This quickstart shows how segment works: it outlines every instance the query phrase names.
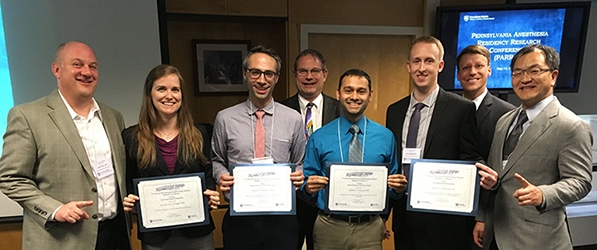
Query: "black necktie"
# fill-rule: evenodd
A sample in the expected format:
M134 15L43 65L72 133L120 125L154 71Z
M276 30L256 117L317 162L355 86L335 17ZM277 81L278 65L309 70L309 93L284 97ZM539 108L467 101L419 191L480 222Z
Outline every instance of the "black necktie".
M528 118L525 111L523 109L519 115L518 120L518 121L508 137L507 138L504 144L503 156L503 160L507 159L514 149L523 131L523 124L528 121Z

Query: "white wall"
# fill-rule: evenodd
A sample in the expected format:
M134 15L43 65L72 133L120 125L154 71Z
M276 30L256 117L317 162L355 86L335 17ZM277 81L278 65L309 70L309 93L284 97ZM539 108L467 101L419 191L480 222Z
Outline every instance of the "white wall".
M150 69L161 63L157 11L157 1L152 0L0 0L5 28L7 51L11 74L15 105L32 101L48 94L56 88L56 80L51 71L55 50L61 43L71 40L79 40L85 42L94 49L99 65L99 85L95 94L95 98L121 111L124 116L127 125L135 124L139 114L143 82ZM20 215L21 211L17 205L0 193L0 217Z
M56 47L65 41L78 40L85 42L93 48L99 63L99 85L96 91L96 99L108 104L122 112L128 125L136 123L141 99L142 85L149 70L161 62L157 13L157 1L145 0L45 0L41 1L27 0L1 0L5 24L7 50L15 99L15 104L28 102L48 94L56 88L56 80L50 71Z

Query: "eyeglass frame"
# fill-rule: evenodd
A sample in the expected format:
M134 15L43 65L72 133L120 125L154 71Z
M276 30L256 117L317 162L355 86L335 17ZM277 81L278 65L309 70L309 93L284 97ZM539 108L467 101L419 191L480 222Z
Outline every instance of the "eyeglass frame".
M320 74L327 71L326 69L320 68L304 69L306 68L300 68L295 71L295 72L297 76L306 76L309 72L312 75Z
M546 72L550 72L554 70L547 68L541 68L538 66L533 66L526 69L516 69L511 72L511 76L514 78L518 78L522 77L525 73L530 77L532 78L537 77ZM536 70L534 69L538 69L538 71L534 73L530 71Z
M244 70L250 74L248 76L252 79L258 79L263 75L265 79L269 80L273 80L275 77L279 75L279 73L274 71L268 70L264 71L254 68L248 68ZM255 77L253 76L253 72L257 73L258 70L259 74L257 77ZM268 74L272 74L272 76L268 77L267 73Z

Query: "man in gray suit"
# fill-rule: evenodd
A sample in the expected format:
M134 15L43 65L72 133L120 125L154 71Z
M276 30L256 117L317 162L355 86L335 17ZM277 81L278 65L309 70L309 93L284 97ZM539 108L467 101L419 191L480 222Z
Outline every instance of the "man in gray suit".
M295 110L301 114L305 125L305 133L307 137L316 130L333 120L339 117L339 102L335 99L322 93L323 87L327 78L328 73L324 56L319 51L312 49L304 49L295 59L293 72L296 80L296 84L298 93L289 98L281 101L281 103ZM306 239L306 245L308 250L313 250L313 228L319 210L315 205L301 199L297 199L297 219L299 223L299 230L297 250L301 250ZM306 118L311 118L310 123Z
M544 45L528 45L515 54L510 65L512 73L512 84L514 92L521 99L522 105L507 113L498 120L488 162L490 167L477 163L481 176L481 186L488 191L481 194L488 196L488 201L480 205L474 232L475 243L485 249L572 249L571 241L567 228L565 206L586 196L591 189L592 154L591 156L592 137L589 125L569 110L561 105L552 92L557 78L560 59L555 49Z
M88 45L77 41L64 43L58 47L52 69L57 81L57 89L47 96L32 102L13 107L9 112L2 156L0 160L0 190L23 207L23 249L59 249L63 250L98 249L105 250L130 249L130 239L127 226L128 222L122 208L120 195L125 193L125 155L121 132L124 127L124 119L119 112L94 100L93 95L98 83L98 64L94 53Z

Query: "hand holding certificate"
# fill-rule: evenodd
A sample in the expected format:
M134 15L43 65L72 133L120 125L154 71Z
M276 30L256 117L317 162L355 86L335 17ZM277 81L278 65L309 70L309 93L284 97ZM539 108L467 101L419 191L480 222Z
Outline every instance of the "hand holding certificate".
M243 215L283 214L288 215L292 215L296 214L295 205L295 189L290 178L292 170L294 166L291 164L242 164L242 165L232 165L232 173L234 177L234 184L231 189L231 195L230 203L231 207L230 212L230 216Z
M382 213L387 209L388 173L387 165L380 164L362 164L328 163L329 167L328 172L330 177L329 184L326 190L327 196L325 211L327 213L341 212L360 213Z
M412 162L411 169L407 210L425 212L467 215L474 216L476 213L478 204L479 182L479 176L474 162L435 160L425 160L419 159Z
M180 227L186 227L204 225L209 223L209 214L207 202L203 194L205 190L204 179L204 173L197 173L193 174L148 178L133 179L140 200L136 202L139 220L139 226L141 232L169 229Z

